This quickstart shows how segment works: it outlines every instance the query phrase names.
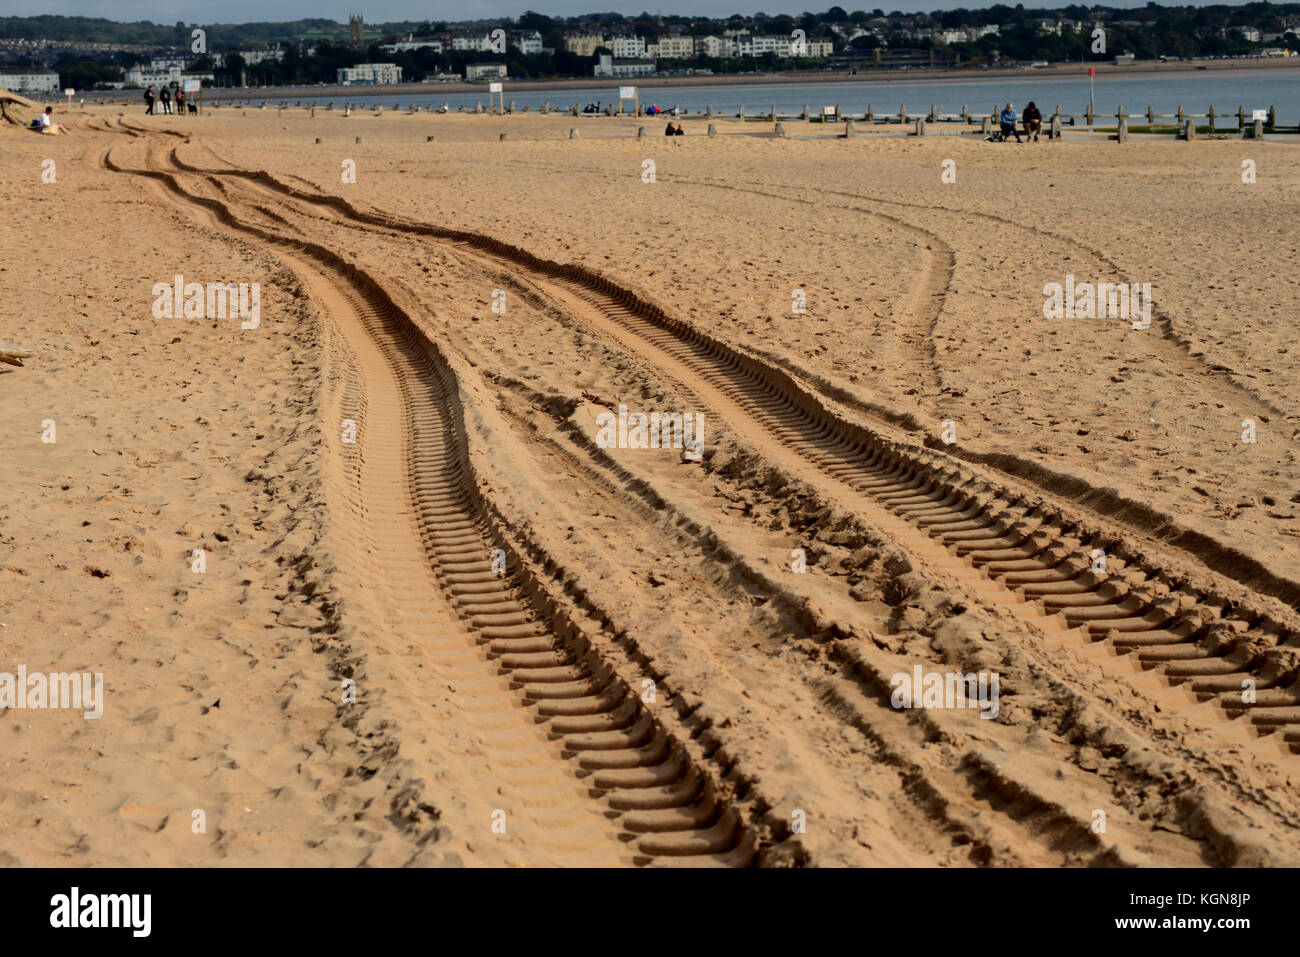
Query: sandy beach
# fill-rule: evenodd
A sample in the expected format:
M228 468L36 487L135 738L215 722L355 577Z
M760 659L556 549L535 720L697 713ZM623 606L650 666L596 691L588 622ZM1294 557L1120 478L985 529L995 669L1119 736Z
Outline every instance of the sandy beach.
M56 111L71 135L51 137L0 124L5 176L0 342L33 353L0 375L0 670L103 674L103 713L2 706L4 865L323 866L1296 866L1300 857L1300 376L1294 346L1300 154L1290 142L1085 135L1020 145L967 136L827 135L822 126L790 122L782 139L762 124L684 118L685 137L664 137L661 119L222 108L192 118L92 106ZM911 675L997 676L993 700L898 703ZM692 415L694 431L640 448L636 413ZM1125 287L1119 312L1079 291L1102 282ZM1071 290L1068 309L1052 313L1052 284Z

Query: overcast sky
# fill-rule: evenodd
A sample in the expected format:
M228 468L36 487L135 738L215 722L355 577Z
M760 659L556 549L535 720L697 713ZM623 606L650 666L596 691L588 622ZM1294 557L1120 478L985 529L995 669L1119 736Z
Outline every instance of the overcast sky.
M161 24L185 23L280 21L324 17L346 24L348 12L360 12L369 23L405 20L441 20L450 21L516 16L530 9L552 16L608 11L636 14L646 11L669 14L680 13L718 17L735 13L750 14L761 11L771 14L825 11L834 0L664 0L660 6L658 0L465 0L432 3L416 0L361 0L340 4L333 0L224 0L220 4L207 0L4 0L0 14L19 16L53 14L101 17L119 21L146 20ZM974 0L890 0L861 0L839 3L845 10L882 8L886 12L985 7L993 3ZM1042 0L1026 0L1029 8L1065 6L1072 0L1058 0L1054 5ZM1109 7L1143 7L1143 0L1108 0Z

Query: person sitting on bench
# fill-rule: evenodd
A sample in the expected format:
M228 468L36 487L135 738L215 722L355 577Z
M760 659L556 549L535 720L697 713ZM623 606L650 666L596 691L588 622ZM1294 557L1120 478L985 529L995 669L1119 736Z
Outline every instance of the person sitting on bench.
M1021 143L1022 141L1016 126L1016 115L1012 103L1008 102L1000 115L1000 130L1004 142L1008 137L1014 135L1017 143Z
M1033 101L1030 101L1023 112L1022 117L1027 139L1031 137L1033 141L1038 141L1042 126L1042 118L1041 113Z

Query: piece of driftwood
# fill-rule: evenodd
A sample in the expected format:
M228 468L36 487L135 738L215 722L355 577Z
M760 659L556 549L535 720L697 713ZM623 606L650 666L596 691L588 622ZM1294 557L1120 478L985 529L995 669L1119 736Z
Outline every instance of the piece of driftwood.
M22 360L34 356L31 352L0 344L0 363L3 363L15 366L23 366Z

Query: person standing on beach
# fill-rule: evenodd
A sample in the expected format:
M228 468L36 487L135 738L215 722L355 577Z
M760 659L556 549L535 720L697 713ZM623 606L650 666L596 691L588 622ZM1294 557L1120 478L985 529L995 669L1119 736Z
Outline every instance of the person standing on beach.
M1038 141L1042 125L1042 118L1041 113L1033 101L1030 101L1021 115L1027 140L1031 137L1034 142Z
M1004 142L1010 136L1014 135L1017 143L1023 142L1016 127L1016 114L1012 103L1008 102L1000 115L1000 127Z
M152 115L154 112L155 94L152 84L146 90L144 94L144 98L146 102L146 115Z
M169 86L164 84L161 89L160 96L160 100L161 110L163 114L171 114L171 99Z
M176 112L179 116L184 113L185 98L184 89L178 86L175 98Z

